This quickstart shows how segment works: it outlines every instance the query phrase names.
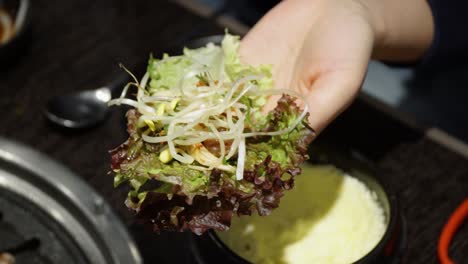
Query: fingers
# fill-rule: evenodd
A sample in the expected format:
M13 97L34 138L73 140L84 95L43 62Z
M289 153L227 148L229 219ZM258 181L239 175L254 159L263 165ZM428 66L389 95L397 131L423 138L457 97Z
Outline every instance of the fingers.
M303 21L311 21L311 10L316 9L317 1L301 0L303 1L282 1L266 14L249 32L243 39L240 48L240 52L243 62L256 66L263 64L280 65L280 63L288 62L290 57L296 57L298 53L310 27L310 24Z
M319 133L331 122L349 106L359 92L366 73L373 46L372 32L367 23L354 19L346 19L342 21L343 17L339 17L334 20L336 24L317 23L315 28L309 32L295 67L292 87L304 95L310 109L309 121L312 127ZM346 31L350 31L348 37L344 38ZM348 24L352 22L354 25Z
M327 8L327 1L316 1L303 0L299 1L283 1L263 18L249 33L242 41L240 49L241 59L246 63L254 65L263 64L269 64L273 65L274 89L290 89L300 93L309 106L310 112L309 120L312 127L318 132L322 131L326 126L352 102L359 90L365 74L373 45L373 32L366 20L346 5L336 5L342 9ZM264 110L269 111L276 106L278 96L272 96Z
M362 84L364 74L360 74L352 71L336 71L320 75L307 89L305 93L304 92L305 100L309 107L309 121L312 128L318 133L319 133L350 105L358 93Z

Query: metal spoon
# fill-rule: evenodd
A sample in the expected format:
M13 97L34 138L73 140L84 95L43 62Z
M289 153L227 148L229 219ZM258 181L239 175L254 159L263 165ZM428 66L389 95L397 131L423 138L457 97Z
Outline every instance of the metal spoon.
M128 81L129 79L127 75L122 75L115 79L113 82L106 86L93 90L86 90L71 94L59 96L53 98L49 100L44 111L44 114L48 120L62 127L77 129L91 127L103 121L107 117L109 110L107 103L112 97L116 97L118 93Z

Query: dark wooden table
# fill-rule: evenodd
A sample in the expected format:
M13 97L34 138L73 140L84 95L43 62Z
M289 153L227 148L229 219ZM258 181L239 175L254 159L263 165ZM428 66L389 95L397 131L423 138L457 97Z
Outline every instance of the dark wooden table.
M0 72L0 86L1 136L19 141L36 148L69 167L102 194L113 206L128 226L138 243L147 263L174 263L175 259L189 263L190 259L184 234L148 234L132 223L131 216L124 206L124 190L114 190L112 186L112 176L108 175L109 167L109 157L107 151L122 142L126 136L123 126L122 110L114 110L106 122L92 129L79 131L66 131L53 126L44 120L41 111L50 96L97 87L106 83L122 72L118 67L118 61L139 72L144 67L150 52L157 54L169 47L204 19L174 4L165 1L85 0L64 1L52 0L37 0L33 3L32 41L16 63ZM426 137L422 130L416 130L388 115L365 100L359 99L342 118L349 121L337 121L346 130L355 132L344 135L343 140L357 144L382 168L382 172L399 195L409 228L407 258L408 263L436 263L436 248L438 236L444 223L451 212L468 194L468 161L462 156ZM464 227L455 239L451 249L452 256L461 263L468 263L468 227ZM206 35L223 32L223 28L208 23L200 34ZM349 120L358 122L366 120L365 125L353 125L351 130Z

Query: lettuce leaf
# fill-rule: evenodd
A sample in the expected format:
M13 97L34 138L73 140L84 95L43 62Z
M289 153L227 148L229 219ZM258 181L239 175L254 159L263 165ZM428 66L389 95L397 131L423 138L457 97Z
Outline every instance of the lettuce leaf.
M147 70L151 78L149 85L152 92L163 89L168 89L177 85L182 77L187 73L187 68L192 64L191 60L185 57L180 56L178 57L174 57L170 60L166 61L161 61L150 57L148 68ZM162 58L169 58L169 54L164 54Z
M129 140L117 148L111 151L112 159L112 167L116 175L116 182L122 183L122 177L129 181L134 181L130 184L132 188L126 203L128 207L136 211L138 219L141 223L148 225L155 231L169 230L174 231L183 231L187 229L198 234L202 233L209 229L228 230L232 215L251 215L255 210L261 215L267 215L278 206L284 191L294 187L294 177L300 173L300 166L307 157L307 146L312 141L314 133L305 120L287 135L253 138L247 141L247 160L244 173L244 179L240 181L235 180L233 173L217 170L207 172L191 169L186 165L175 162L167 164L161 162L154 153L158 148L157 144L146 143L141 140L135 123L138 114L134 109L127 112ZM290 96L283 96L278 102L277 106L268 116L264 131L273 131L286 126L302 112ZM141 145L138 150L135 154L133 146Z
M238 51L240 46L240 38L241 37L227 34L224 38L221 45L224 55L224 59L225 71L230 80L233 81L243 77L244 76L252 74L262 76L264 77L258 82L259 88L264 89L268 89L273 87L273 81L271 71L271 65L261 65L258 67L253 67L253 66L241 63L241 59Z
M307 116L289 132L281 135L245 137L245 160L242 180L236 180L237 154L227 159L223 155L223 163L209 167L198 159L189 164L181 164L182 159L164 155L168 148L167 142L149 143L142 139L142 134L153 136L167 135L169 125L161 121L148 119L148 114L143 115L134 108L126 112L128 140L111 151L111 167L114 174L114 187L125 185L130 187L125 204L135 212L139 221L157 232L164 230L179 231L189 230L200 235L208 229L227 230L234 215L249 215L255 212L261 215L267 215L278 206L283 193L294 186L294 179L300 172L299 166L307 157L307 147L315 134L307 123ZM216 87L218 82L223 87L232 87L233 83L248 76L261 76L254 81L259 89L273 89L273 81L270 66L263 65L255 67L242 63L238 50L240 43L239 37L226 34L221 46L209 45L196 49L184 49L183 55L175 56L163 55L163 61L150 57L147 69L150 80L143 93L150 95L180 96L170 102L149 102L147 106L158 110L162 105L161 116L167 107L172 114L178 114L177 104L182 107L184 87L191 91ZM238 98L244 112L236 112L229 118L234 119L245 114L245 123L244 132L272 132L291 127L303 111L295 104L293 97L284 95L278 102L276 108L266 115L260 114L267 97L257 92ZM204 153L212 159L216 159L220 150L219 142L211 138L194 145L179 146L179 152L197 156L192 153ZM231 147L233 140L228 138L224 141L226 150ZM230 90L232 96L239 96L239 86ZM207 98L216 103L221 98L217 95ZM207 129L204 122L198 122L197 126ZM217 84L210 87L208 79ZM240 85L250 85L245 81Z

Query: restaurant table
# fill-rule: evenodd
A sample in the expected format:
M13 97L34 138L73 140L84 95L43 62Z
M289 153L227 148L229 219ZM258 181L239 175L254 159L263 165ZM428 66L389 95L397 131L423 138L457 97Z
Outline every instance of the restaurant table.
M135 223L132 214L124 207L125 189L113 189L113 177L109 173L109 150L123 142L126 137L123 109L113 108L108 119L94 128L76 131L61 129L47 122L41 113L48 99L56 95L102 86L124 72L118 66L119 62L141 75L150 53L159 54L173 45L187 34L196 35L207 35L223 33L226 25L220 26L194 13L176 3L167 1L81 0L66 1L50 0L34 0L32 4L31 42L18 59L0 72L0 107L1 117L0 136L24 143L52 157L73 170L101 194L113 207L128 227L138 244L146 263L184 263L192 263L186 240L187 234L173 233L151 234ZM436 251L438 238L442 228L449 215L468 194L468 154L467 147L455 139L434 128L422 128L401 114L371 98L361 95L356 101L322 136L327 136L328 131L341 131L337 141L358 149L378 166L380 171L398 196L407 223L408 233L405 257L407 263L437 263ZM450 254L457 263L468 263L468 229L466 225L455 238L450 249ZM199 33L190 31L202 22Z

